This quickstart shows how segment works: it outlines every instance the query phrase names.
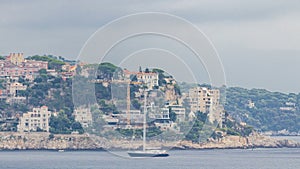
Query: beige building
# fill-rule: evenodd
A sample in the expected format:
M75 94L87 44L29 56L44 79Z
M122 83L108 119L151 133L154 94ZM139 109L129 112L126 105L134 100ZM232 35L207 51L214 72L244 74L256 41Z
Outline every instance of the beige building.
M0 77L10 77L16 79L18 79L18 77L25 77L26 79L33 80L35 75L37 74L40 69L48 69L48 62L42 61L29 60L25 60L23 56L23 53L11 53L10 55L6 57L6 60L0 60Z
M10 53L10 54L7 58L6 60L14 64L15 65L20 65L23 61L24 63L24 60L23 53Z
M189 90L189 95L190 101L191 111L195 112L199 111L205 113L209 113L210 110L214 107L220 106L219 105L220 98L220 94L219 90L215 89L210 89L202 87L196 87Z
M73 115L74 113L75 121L76 121L80 123L81 123L82 127L87 127L92 124L92 114L89 107L85 108L87 107L79 107L75 109Z
M220 105L220 91L217 89L210 89L203 87L196 87L189 90L190 106L192 112L196 112L199 111L203 113L207 113L210 121L213 122L217 121L220 127L222 127L222 123L224 116L224 110L222 105Z
M37 131L38 129L38 128L44 131L49 132L49 119L51 116L51 112L49 111L47 106L43 106L39 108L33 108L33 111L31 112L24 113L20 118L18 127L18 131L20 132L24 132Z
M27 89L27 86L25 86L21 83L16 82L10 83L9 83L8 87L7 85L8 89L9 92L8 92L10 96L17 96L17 95L19 91L23 91Z
M146 87L147 85L148 89L153 89L154 86L158 86L158 74L156 73L151 73L153 72L148 73L142 72L138 72L136 76L137 76L138 81L143 83L146 84Z
M26 97L21 97L23 96L18 95L20 91L25 91L27 88L27 86L26 86L21 83L16 82L10 83L9 80L6 86L6 103L12 104L17 103L24 103L26 101Z

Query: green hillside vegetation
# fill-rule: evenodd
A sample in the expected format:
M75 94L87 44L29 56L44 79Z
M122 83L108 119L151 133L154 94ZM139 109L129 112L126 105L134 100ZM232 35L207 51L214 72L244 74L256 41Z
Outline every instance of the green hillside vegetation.
M61 66L65 64L62 60L65 60L61 57L58 57L50 55L38 56L40 55L33 55L35 56L30 56L25 59L30 60L43 61L47 61L48 63L48 69L55 69L57 71L61 71Z
M264 131L278 131L286 129L291 132L299 132L300 126L300 95L292 93L288 94L277 92L272 92L262 89L252 89L250 90L242 88L236 87L227 88L227 89L225 110L231 115L237 119L239 119L255 127L256 129ZM247 105L250 99L255 105L252 109ZM290 111L288 110L281 110L280 107L289 107L295 109ZM295 106L290 106L286 104L289 103L295 104Z

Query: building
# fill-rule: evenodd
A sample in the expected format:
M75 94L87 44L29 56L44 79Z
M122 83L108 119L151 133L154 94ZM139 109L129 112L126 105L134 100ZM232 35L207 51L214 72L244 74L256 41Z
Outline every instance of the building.
M255 108L255 104L256 103L252 102L252 100L248 100L248 104L246 104L246 107L251 108L249 109Z
M135 75L137 79L137 81L141 83L146 85L148 88L149 89L153 89L154 86L159 86L158 79L159 81L158 73L150 72L132 72L125 69L124 71L123 69L123 71L125 78L129 79L133 76L131 75Z
M26 97L16 96L18 97L6 97L6 103L10 104L10 105L18 103L18 104L22 103L26 103Z
M34 79L34 76L39 73L37 72L41 69L48 69L48 62L43 61L27 60L24 59L23 54L17 53L19 54L13 53L6 57L6 60L0 60L0 78L7 77L18 79L16 78L20 77L24 77L28 79Z
M220 98L220 94L219 90L215 89L210 89L202 87L196 87L191 89L190 88L189 93L190 103L191 111L195 112L199 111L205 113L209 113L210 110L214 107L218 107L219 105Z
M24 60L23 53L11 53L9 54L11 55L7 56L6 60L10 62L15 65L20 65L23 61L24 63Z
M170 111L175 113L176 115L176 121L180 122L184 122L185 120L186 112L184 107L180 105L170 105L169 107Z
M13 82L11 83L8 79L8 82L6 84L6 90L5 92L6 103L12 104L15 103L25 103L26 101L26 97L22 96L19 95L20 91L25 91L27 88L28 87L24 85L21 83L17 82Z
M67 63L63 65L62 66L62 70L66 72L75 72L77 67L77 65L71 65Z
M207 113L210 122L217 122L220 127L222 127L222 124L224 120L224 109L222 105L220 105L220 91L217 89L210 89L203 87L196 87L189 90L190 109L192 109L189 111L195 112L199 111L203 113Z
M82 127L87 127L92 124L92 114L89 107L85 108L87 107L79 107L75 109L73 115L74 113L75 121L76 121L80 123L81 123Z
M157 106L152 102L148 107L147 105L147 109L148 117L155 120L159 121L170 120L170 115L169 108L165 107L161 108L158 106Z
M296 103L291 102L287 102L286 101L285 106L281 107L280 108L281 111L294 112L296 111Z
M33 108L33 111L31 112L24 113L20 118L18 126L18 131L21 132L40 131L50 132L49 131L49 119L51 116L51 112L49 111L47 106L43 106L39 108Z
M147 89L153 89L154 86L158 86L159 85L158 82L158 75L157 73L149 72L150 73L142 72L138 72L136 76L138 80L138 82L140 82L144 84L149 88Z
M143 120L144 116L142 112L139 110L134 110L130 109L129 114L127 114L127 110L121 110L121 112L122 113L118 114L113 115L118 119L118 124L121 125L125 126L127 125L129 121L128 120L130 117L130 125L134 125L135 127L142 126L143 124Z
M12 82L14 83L9 83L7 86L8 90L8 94L12 97L15 97L19 95L17 94L21 91L25 91L27 88L27 86L25 86L21 83L17 82Z
M74 76L76 72L77 65L71 65L67 63L68 64L62 65L62 68L63 72L61 72L62 77L64 80L68 78L70 78Z

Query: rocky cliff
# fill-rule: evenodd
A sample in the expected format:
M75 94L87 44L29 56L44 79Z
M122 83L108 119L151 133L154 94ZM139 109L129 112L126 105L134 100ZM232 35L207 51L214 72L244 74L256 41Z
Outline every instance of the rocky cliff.
M107 140L103 138L95 136L83 135L51 135L48 133L30 133L0 132L0 150L58 150L62 149L75 150L79 150L116 149L137 149L141 147L142 143L141 141L131 142L127 140ZM259 135L255 135L250 137L228 136L218 140L210 140L209 142L200 144L194 143L188 141L174 142L164 142L163 144L158 142L151 142L147 144L151 147L158 147L162 146L169 149L173 148L182 149L216 149L239 148L255 148L260 147L271 148L288 147L293 148L300 147L300 143L288 140L282 139L276 139L264 136Z

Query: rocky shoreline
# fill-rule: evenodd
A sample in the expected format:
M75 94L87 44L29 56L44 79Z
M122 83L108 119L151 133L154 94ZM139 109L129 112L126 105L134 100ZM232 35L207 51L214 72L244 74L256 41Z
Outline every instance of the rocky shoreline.
M0 132L0 150L122 150L137 149L141 148L142 141L137 141L133 142L126 140L107 140L103 138L97 136L85 135L86 134L80 135L75 134L71 135L56 135L52 136L48 133L28 133L6 132ZM257 134L250 137L231 136L227 136L217 140L212 139L208 142L199 144L188 141L174 142L166 142L162 143L154 141L152 141L146 144L150 147L164 147L164 149L181 149L185 150L190 149L235 149L258 148L281 148L285 147L290 148L300 148L300 143L293 141L285 139L278 139L260 135Z

